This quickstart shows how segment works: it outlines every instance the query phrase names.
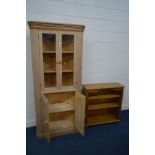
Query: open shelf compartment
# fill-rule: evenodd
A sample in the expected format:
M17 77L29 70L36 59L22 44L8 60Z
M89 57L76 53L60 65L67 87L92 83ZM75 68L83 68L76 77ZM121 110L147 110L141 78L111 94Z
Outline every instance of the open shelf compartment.
M63 111L59 112L49 113L49 118L50 120L48 124L49 126L49 130L53 131L54 132L61 132L65 130L65 131L74 130L75 128L75 115L74 111L64 111L62 112Z
M49 105L48 103L49 113L62 112L66 111L70 111L74 110L74 103L75 97L74 97L75 95L74 94L76 93L72 92L63 92L59 93L55 93L45 94L46 99L47 98Z
M66 120L59 120L55 121L51 121L49 124L49 129L52 131L58 131L66 129L73 129L74 127L74 125L72 121Z
M86 120L86 124L87 126L91 125L95 125L105 123L116 122L120 121L119 111L119 107L114 107L116 108L112 107L114 108L108 108L108 109L106 108L104 109L88 111L88 115Z

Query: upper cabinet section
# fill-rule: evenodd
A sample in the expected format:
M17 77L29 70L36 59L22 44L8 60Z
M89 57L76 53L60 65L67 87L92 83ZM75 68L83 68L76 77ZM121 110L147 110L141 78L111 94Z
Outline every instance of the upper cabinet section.
M30 21L28 24L30 28L31 32L31 37L32 53L34 57L35 61L35 67L37 67L33 71L37 73L38 83L37 83L44 93L47 90L53 91L57 90L59 91L62 89L70 89L81 90L81 71L82 51L83 33L85 26L81 25L65 24L50 23L40 22L35 22ZM35 45L34 43L35 40Z

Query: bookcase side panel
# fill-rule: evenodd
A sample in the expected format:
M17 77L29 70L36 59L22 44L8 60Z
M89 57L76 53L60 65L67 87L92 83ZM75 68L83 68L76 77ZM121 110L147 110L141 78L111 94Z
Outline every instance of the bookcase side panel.
M35 106L36 118L36 134L37 138L42 138L44 135L44 119L43 106L41 100L41 89L40 85L41 81L40 70L40 56L39 39L39 31L34 29L32 29L30 30L31 44L32 60L33 76L34 95Z

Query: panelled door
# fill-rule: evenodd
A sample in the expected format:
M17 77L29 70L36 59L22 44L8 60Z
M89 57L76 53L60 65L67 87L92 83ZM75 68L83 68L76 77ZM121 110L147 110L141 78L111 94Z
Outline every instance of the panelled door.
M75 87L76 83L76 78L75 74L76 70L75 61L76 61L75 57L76 51L76 33L72 32L66 32L58 31L54 32L50 31L41 31L40 35L39 33L40 47L41 51L40 51L41 71L41 85L43 89L46 88L54 88L71 87Z

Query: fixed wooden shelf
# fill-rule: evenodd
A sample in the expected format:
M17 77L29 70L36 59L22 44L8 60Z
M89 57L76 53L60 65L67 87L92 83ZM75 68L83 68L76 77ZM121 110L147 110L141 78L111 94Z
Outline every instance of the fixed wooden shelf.
M66 73L71 72L72 74L73 70L68 69L64 69L62 72Z
M56 51L43 51L43 53L56 53Z
M44 70L44 73L56 73L56 70Z
M102 103L104 104L100 104L88 105L88 110L94 110L108 108L113 108L121 106L117 103Z
M103 94L101 95L89 96L88 99L89 100L102 99L111 98L120 97L120 95L118 94Z
M75 89L73 86L65 86L60 89L55 87L56 88L51 87L47 88L44 88L42 92L45 94L52 93L56 92L55 93L65 92L69 92L76 91L76 87Z
M74 106L70 104L64 103L57 103L53 104L50 104L49 107L49 113L60 112L69 111L74 110Z
M121 120L119 119L118 119L116 115L112 114L109 114L100 116L88 117L87 120L87 126L92 125L102 124L107 123L117 122Z
M68 53L74 53L74 51L62 51L62 53L65 53L63 54Z

